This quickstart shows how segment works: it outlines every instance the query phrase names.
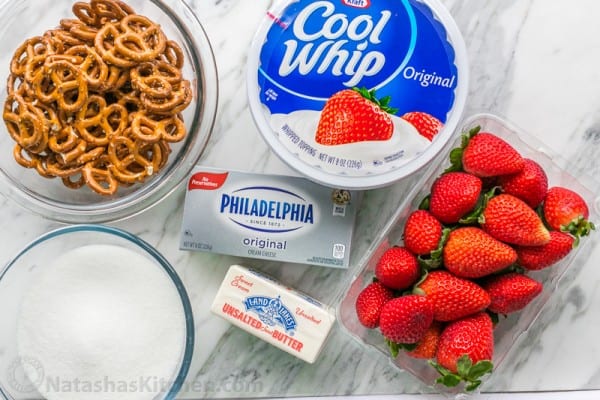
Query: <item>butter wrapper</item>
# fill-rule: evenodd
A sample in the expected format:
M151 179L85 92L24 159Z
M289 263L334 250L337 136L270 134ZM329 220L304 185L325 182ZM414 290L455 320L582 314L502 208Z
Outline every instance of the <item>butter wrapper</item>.
M323 347L335 321L335 315L333 309L304 294L287 287L269 277L239 265L231 265L211 306L211 311L234 325L282 350L312 364L316 360Z
M189 178L184 208L180 245L181 250L204 251L236 256L315 265L338 268L348 268L350 248L360 192L325 187L301 177L249 173L197 167Z

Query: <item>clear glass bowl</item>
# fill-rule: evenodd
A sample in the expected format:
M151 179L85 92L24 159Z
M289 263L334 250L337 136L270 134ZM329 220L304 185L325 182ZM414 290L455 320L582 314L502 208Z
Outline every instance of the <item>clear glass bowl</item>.
M182 112L188 134L184 140L171 145L171 153L165 166L142 184L138 183L128 187L120 187L116 195L102 196L85 187L78 189L67 189L59 178L49 179L42 177L33 169L24 168L16 163L12 154L14 142L8 133L4 122L0 123L0 192L31 211L49 219L70 223L98 223L122 219L136 214L152 206L175 190L201 157L211 133L216 113L218 91L216 67L211 46L200 22L186 3L182 0L125 0L127 4L138 14L144 15L161 26L167 38L177 41L184 53L183 77L190 80L193 97L191 104ZM6 82L13 53L27 39L59 26L60 19L75 18L71 9L75 0L0 0L0 82ZM6 88L2 85L0 92L0 102L4 105L7 94Z
M42 235L26 246L10 261L6 265L0 273L0 313L3 317L3 323L0 329L0 397L4 400L36 399L43 398L36 392L34 384L26 377L37 376L32 374L26 375L27 368L36 367L36 363L20 357L17 348L17 323L20 313L20 306L36 276L49 264L47 260L52 260L65 252L90 243L99 244L116 245L133 251L153 261L155 266L165 272L165 278L170 280L180 297L185 324L185 340L177 370L173 371L172 378L167 381L168 385L160 386L163 391L159 398L167 400L174 399L184 383L192 359L195 336L193 316L190 302L186 290L177 273L166 259L151 245L134 235L120 229L99 225L91 224L89 225L71 225L54 230Z

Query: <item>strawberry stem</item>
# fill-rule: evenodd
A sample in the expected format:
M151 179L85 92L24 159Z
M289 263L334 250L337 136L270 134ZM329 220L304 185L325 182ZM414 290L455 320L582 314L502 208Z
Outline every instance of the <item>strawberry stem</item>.
M482 382L481 378L485 375L492 372L493 368L492 362L488 360L481 360L474 364L468 355L462 355L457 361L457 373L454 373L433 361L429 362L432 367L436 369L440 375L435 382L448 387L454 387L463 382L465 383L465 392L471 392L478 388Z
M449 157L451 165L443 173L450 172L463 171L462 160L463 152L472 137L473 137L481 131L481 126L477 126L462 134L461 145L451 150Z
M569 224L561 226L561 231L564 232L569 233L574 236L575 240L572 247L578 247L580 240L580 238L584 236L588 236L592 230L595 230L595 225L591 222L586 219L582 216L579 217L570 222Z
M390 114L397 114L398 109L390 107L389 104L391 100L391 96L386 96L380 99L379 100L376 96L375 90L369 90L366 88L359 88L355 87L351 89L362 95L361 96L375 104L384 111Z
M412 344L410 344L396 343L388 339L385 339L386 343L390 351L392 358L396 358L401 350L407 351L411 351L415 349L417 345L416 343Z

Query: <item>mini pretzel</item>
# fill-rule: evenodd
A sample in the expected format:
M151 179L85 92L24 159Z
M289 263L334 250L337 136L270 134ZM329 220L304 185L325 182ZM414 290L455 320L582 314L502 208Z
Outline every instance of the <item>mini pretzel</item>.
M126 111L124 107L116 103L107 106L105 99L98 95L91 95L77 113L76 119L74 126L80 137L82 137L86 142L95 146L106 146L113 137L118 135L126 128L127 122Z
M144 92L141 93L140 98L143 105L149 112L157 114L176 114L184 110L190 103L192 99L192 94L189 81L182 81L178 87L174 87L170 94L166 97L162 98L153 97Z
M6 85L7 94L3 114L8 133L14 141L13 157L19 165L36 170L44 178L59 178L66 187L75 189L86 186L100 195L112 195L121 187L143 182L166 166L171 150L170 144L185 139L186 130L181 113L190 103L193 95L189 81L182 77L184 54L179 45L165 36L159 25L140 15L120 0L90 0L90 2L76 2L72 8L75 18L60 20L58 27L26 40L14 52Z
M84 182L93 190L98 193L104 195L112 195L117 191L118 183L116 179L109 170L110 163L108 156L104 155L96 159L85 164L82 169L81 172Z
M173 86L181 83L182 79L180 70L165 61L154 61L141 63L130 71L131 81L134 88L154 98L166 98L170 96L173 90Z
M133 9L123 2L116 0L91 0L90 5L93 11L102 25L107 22L119 21L128 15L134 14Z
M149 117L141 112L135 112L131 124L131 136L139 140L149 143L154 143L160 140L164 140L168 142L177 142L182 140L185 135L185 127L182 120L179 116L172 116L156 120Z
M26 68L29 62L33 57L41 55L37 49L36 51L36 47L43 45L42 36L37 36L26 40L15 52L11 60L10 67L10 72L17 76L24 76Z
M107 153L111 164L109 167L110 172L121 182L133 183L144 180L148 176L152 175L154 171L153 162L137 154L136 149L140 144L125 136L120 136L111 141Z
M51 103L55 101L61 109L71 112L76 111L82 107L87 99L88 92L87 87L87 82L82 73L79 69L68 61L67 60L54 60L44 65L43 73L37 73L34 78L32 85L37 98L45 103Z
M166 45L166 38L159 26L142 15L132 14L122 19L119 24L123 32L114 39L115 50L120 54L130 60L141 62L149 61L154 59L164 52Z
M184 62L184 56L183 51L179 45L173 40L167 40L165 50L160 59L167 62L174 67L180 70L183 66Z
M44 115L40 110L25 102L23 98L16 94L8 94L4 109L3 116L8 131L13 140L22 147L33 153L39 153L43 151L48 142L48 128L44 123Z
M13 156L17 163L22 166L26 168L36 168L37 163L39 163L39 156L28 151L18 144L16 144L13 149Z

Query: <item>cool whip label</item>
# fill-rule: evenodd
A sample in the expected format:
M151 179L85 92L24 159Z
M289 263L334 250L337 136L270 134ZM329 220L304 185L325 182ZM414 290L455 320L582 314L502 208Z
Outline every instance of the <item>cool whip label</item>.
M212 312L244 330L297 357L310 363L314 362L322 349L335 320L334 313L330 308L307 296L284 286L268 277L238 265L233 265L229 269L211 306Z
M309 165L331 173L347 176L366 176L390 171L400 167L417 157L426 150L443 126L454 103L455 91L459 82L452 44L448 40L445 28L426 4L418 0L298 0L287 2L281 9L267 12L268 28L261 30L257 37L261 45L256 77L258 86L259 107L251 102L256 117L266 120L273 133L290 154ZM334 109L326 111L326 106L335 94L351 88L364 88L389 104L386 124L371 123L372 117L349 102ZM410 118L415 112L437 121L437 128L432 132ZM329 135L335 137L335 144L322 139ZM324 121L334 121L326 129ZM380 130L373 134L367 129Z
M197 167L189 177L184 209L180 245L181 249L203 251L254 258L293 262L340 268L346 268L348 264L353 228L359 200L357 192L325 187L303 178L277 175L256 174Z

